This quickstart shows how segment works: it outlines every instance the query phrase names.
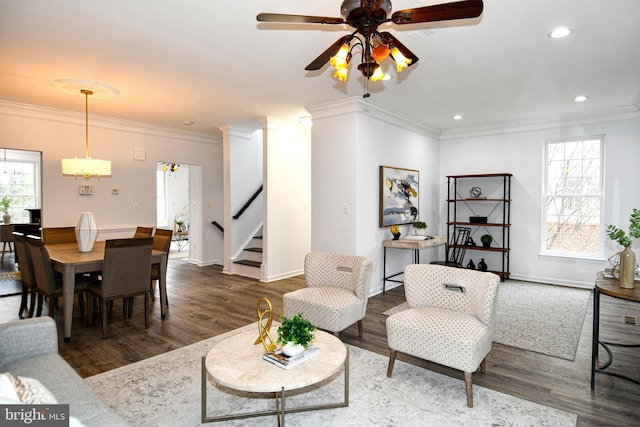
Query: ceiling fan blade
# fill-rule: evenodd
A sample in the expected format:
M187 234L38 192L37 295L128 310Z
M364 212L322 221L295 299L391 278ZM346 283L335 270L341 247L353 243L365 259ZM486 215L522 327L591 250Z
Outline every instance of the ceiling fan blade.
M381 32L380 36L383 43L388 45L393 44L406 58L411 59L411 63L408 66L414 65L419 59L418 57L405 46L390 33L388 32Z
M342 24L346 22L341 18L316 16L296 15L271 13L261 13L257 15L257 20L261 22L291 23L306 23L329 24Z
M478 17L483 11L483 0L467 0L417 8L401 10L392 14L391 21L396 24L409 24L450 20L470 18Z
M305 68L306 71L318 70L324 66L330 59L333 56L338 52L343 44L353 37L352 35L345 35L339 39L322 53L308 65Z

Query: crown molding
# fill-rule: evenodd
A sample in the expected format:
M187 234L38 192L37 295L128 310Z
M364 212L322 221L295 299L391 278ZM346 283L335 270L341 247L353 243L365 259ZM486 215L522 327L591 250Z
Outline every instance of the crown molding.
M440 138L440 131L406 118L402 116L398 113L368 99L364 99L360 97L353 97L312 106L305 107L312 116L313 121L324 118L337 116L349 113L359 113L394 126L409 130L437 140Z
M199 133L175 129L146 123L130 121L90 114L89 125L92 128L101 128L131 133L135 133L159 137L178 139L194 143L220 145L222 141L220 137ZM80 113L51 108L0 100L0 114L49 121L85 126L85 112Z
M640 109L636 106L630 106L600 111L595 111L587 114L567 116L560 118L533 120L527 120L490 124L478 126L446 130L442 131L440 141L505 134L530 132L576 126L581 126L593 124L632 120L640 118Z

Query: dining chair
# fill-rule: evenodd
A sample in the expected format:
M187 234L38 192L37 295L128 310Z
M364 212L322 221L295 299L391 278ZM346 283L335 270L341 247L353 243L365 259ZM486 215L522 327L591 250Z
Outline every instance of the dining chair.
M77 243L75 231L75 227L47 227L42 229L42 239L45 245L53 244L70 243Z
M31 257L27 245L26 237L23 233L14 231L12 234L13 236L15 250L19 263L18 263L22 284L22 290L21 301L19 311L19 318L24 319L23 313L27 308L27 304L29 307L27 317L33 317L37 295L37 289Z
M138 226L134 234L134 238L152 237L153 232L153 228L151 227L146 227Z
M165 252L167 254L165 268L168 263L169 253L173 232L169 229L156 229L153 238L153 249L156 250ZM151 265L150 294L153 301L155 298L155 283L159 281L160 277L160 265L158 263ZM165 295L166 306L168 306L168 295ZM159 286L159 292L162 292L161 288Z
M10 254L12 251L12 244L14 240L12 234L14 230L14 224L2 224L0 227L0 240L3 244L2 249L2 253L0 258L0 262L4 262L4 258L7 246L8 246Z
M123 298L123 317L130 317L131 311L128 307L132 304L131 297L138 295L144 295L144 306L145 328L149 328L149 308L150 278L151 268L140 268L151 263L153 240L152 236L147 238L113 239L105 241L105 251L101 279L89 283L88 290L90 296L88 304L89 324L92 324L94 310L95 298L100 300L102 323L102 331L103 339L107 338L107 302Z
M55 273L49 254L42 239L38 236L26 235L27 247L31 257L38 294L38 300L36 316L41 316L44 296L46 297L49 309L49 316L54 317L57 298L63 296L61 275ZM84 313L84 301L81 295L86 293L89 278L81 275L76 275L76 279L74 290L74 294L80 294L79 300L81 313Z

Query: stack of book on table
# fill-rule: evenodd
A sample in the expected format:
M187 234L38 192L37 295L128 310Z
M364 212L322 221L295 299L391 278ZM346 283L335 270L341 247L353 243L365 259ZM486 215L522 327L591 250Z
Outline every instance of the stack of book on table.
M316 356L320 353L320 348L316 346L309 346L304 352L296 356L287 356L283 354L281 348L278 348L268 353L263 354L263 359L283 369L289 369Z

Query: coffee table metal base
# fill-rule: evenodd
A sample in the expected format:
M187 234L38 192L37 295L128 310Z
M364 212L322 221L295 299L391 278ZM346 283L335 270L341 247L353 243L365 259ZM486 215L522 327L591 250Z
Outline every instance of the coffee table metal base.
M344 407L348 407L349 403L349 350L347 349L344 364L344 400L340 402L291 408L285 408L285 392L284 387L279 391L275 393L275 397L276 409L272 411L260 411L232 414L212 416L207 416L207 371L205 362L206 356L202 356L202 362L201 366L202 378L201 422L206 423L265 416L277 415L278 425L284 427L285 423L285 413L293 413L337 408Z

